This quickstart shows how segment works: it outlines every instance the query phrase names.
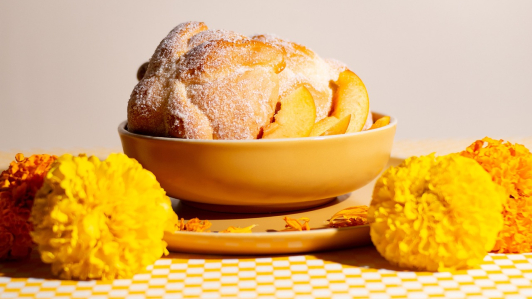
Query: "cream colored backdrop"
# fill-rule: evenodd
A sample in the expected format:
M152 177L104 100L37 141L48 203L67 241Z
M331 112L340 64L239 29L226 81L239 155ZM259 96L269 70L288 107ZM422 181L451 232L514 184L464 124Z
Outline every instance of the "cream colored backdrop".
M126 117L126 107L130 92L136 83L135 75L139 65L150 57L158 43L175 25L188 20L205 21L209 27L233 30L244 34L273 33L308 46L324 57L331 57L343 61L365 81L374 110L397 116L399 120L397 139L406 139L465 137L480 138L487 135L498 138L532 136L532 1L292 1L10 1L0 0L0 150L40 148L120 147L116 127Z

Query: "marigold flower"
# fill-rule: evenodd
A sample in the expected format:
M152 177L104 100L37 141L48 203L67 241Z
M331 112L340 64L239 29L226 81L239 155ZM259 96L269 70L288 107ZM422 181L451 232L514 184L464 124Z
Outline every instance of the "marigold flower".
M15 156L15 161L11 162L9 168L1 173L0 178L0 260L10 260L28 257L32 250L33 244L30 236L30 232L33 227L29 219L34 199L36 193L42 185L44 176L50 167L51 164L57 157L44 154L42 155L33 155L27 158L20 153Z
M385 171L377 181L368 213L372 241L382 256L392 263L404 267L433 271L453 270L472 267L478 265L493 246L503 223L501 212L505 200L504 191L497 184L493 183L488 173L472 160L455 154L435 158L434 155L418 157L411 157L397 167L392 167Z
M77 157L67 154L58 158L52 165L45 178L43 186L36 195L31 217L34 227L33 240L38 246L42 261L52 264L52 273L66 279L102 279L127 278L144 269L163 255L168 253L163 238L164 231L176 231L177 217L172 210L170 201L152 173L144 169L137 161L122 154L112 154L104 161L83 155Z
M532 154L525 146L518 144L514 144L500 140L495 140L487 137L481 140L477 140L461 153L462 156L471 158L477 161L491 176L492 180L504 188L506 192L507 201L502 212L504 219L504 226L502 230L499 234L495 245L491 250L501 253L520 253L532 251Z
M342 227L357 226L367 224L367 219L368 207L364 205L360 206L356 206L347 208L340 211L333 215L329 221L329 227L336 228Z

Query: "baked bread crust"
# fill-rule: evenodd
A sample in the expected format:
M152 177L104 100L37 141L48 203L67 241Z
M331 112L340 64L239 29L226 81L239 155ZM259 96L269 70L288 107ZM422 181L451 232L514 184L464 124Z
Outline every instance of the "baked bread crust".
M328 116L332 108L332 101L335 87L330 83L337 81L340 73L348 68L345 65L335 60L325 60L319 57L316 53L304 46L290 41L287 41L273 35L264 34L252 36L252 39L264 42L273 46L285 52L286 67L279 76L280 83L279 90L281 97L285 96L302 84L308 89L314 98L316 109L316 122Z
M150 60L145 74L132 92L128 105L128 130L135 133L192 139L257 139L263 126L269 124L274 113L279 97L279 74L285 67L284 54L283 50L271 45L230 31L218 30L210 30L203 22L187 22L177 26L161 42Z

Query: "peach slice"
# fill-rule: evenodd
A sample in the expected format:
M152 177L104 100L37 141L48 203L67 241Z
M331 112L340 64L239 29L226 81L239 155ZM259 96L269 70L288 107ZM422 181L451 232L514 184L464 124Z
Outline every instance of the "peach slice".
M350 114L352 115L346 134L349 133L361 131L367 118L369 111L369 99L366 88L360 78L356 74L349 70L346 70L340 73L338 80L334 82L337 87L336 91L333 97L333 107L331 115L339 119L343 118Z
M351 114L349 114L341 120L333 116L325 118L316 123L315 123L309 136L324 136L331 135L344 134L348 128L351 118Z
M389 124L390 122L390 118L389 116L385 116L383 117L378 119L369 129L369 130L378 128L383 127Z
M347 133L346 132L351 121L352 115L350 114L345 117L341 119L331 127L320 135L321 136L335 135Z
M265 127L263 133L262 139L286 138L301 137L308 137L315 122L316 114L316 109L313 97L306 87L301 86L287 96L281 99L280 104L280 110L274 115L274 121Z
M332 115L331 117L327 117L319 121L313 125L311 132L308 136L319 136L333 126L340 120Z

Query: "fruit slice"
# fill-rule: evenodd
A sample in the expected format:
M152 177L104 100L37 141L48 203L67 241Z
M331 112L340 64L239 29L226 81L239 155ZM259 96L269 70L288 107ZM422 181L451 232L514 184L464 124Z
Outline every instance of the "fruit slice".
M311 93L303 86L301 86L280 101L280 110L275 114L273 122L265 127L263 133L262 139L302 137L308 137L315 122L316 112L315 104Z
M333 109L331 115L341 119L350 114L353 116L352 117L347 130L346 133L349 133L361 131L367 118L369 111L369 98L365 87L362 81L356 74L349 70L341 72L338 79L335 83L337 87L336 91L333 97Z
M327 117L319 121L313 125L311 132L308 136L319 136L336 124L339 120L339 119L333 116L329 117Z
M352 116L351 114L350 114L345 117L341 119L335 124L327 130L321 134L319 135L322 136L344 134L347 130L351 120Z
M340 120L333 116L325 118L316 123L315 123L309 136L324 136L331 135L344 134L347 129L351 119L351 114L350 114Z
M369 130L378 128L383 127L389 124L390 122L390 118L389 116L385 116L383 117L378 119L369 129Z

